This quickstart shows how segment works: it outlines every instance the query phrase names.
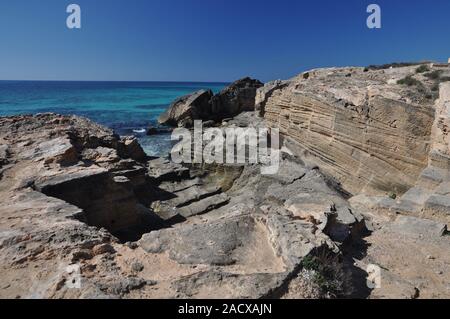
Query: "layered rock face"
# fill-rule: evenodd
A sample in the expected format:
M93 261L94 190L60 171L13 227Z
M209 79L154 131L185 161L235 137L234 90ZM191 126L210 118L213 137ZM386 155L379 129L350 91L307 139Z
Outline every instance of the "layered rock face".
M448 64L426 64L418 65L398 64L377 67L326 69L314 70L287 81L276 81L267 84L257 92L256 103L257 114L264 117L269 127L279 128L285 137L284 146L285 150L302 158L311 166L317 165L329 176L339 183L341 190L348 195L352 210L360 212L365 218L372 235L363 238L368 248L363 255L355 258L355 266L365 270L375 265L385 266L381 272L382 283L380 288L371 292L371 298L434 298L448 296L450 284L450 274L447 266L450 261L448 227L450 220L449 112L450 68Z
M420 174L428 165L432 143L432 128L435 123L435 100L438 96L438 82L441 75L448 71L447 65L413 66L371 69L357 68L323 69L310 71L288 81L269 84L258 92L258 108L270 127L279 127L286 138L286 146L303 157L317 163L325 172L336 178L345 190L352 194L366 193L371 194L389 193L402 194L415 185Z
M182 97L174 102L164 114L159 117L159 123L165 125L187 127L192 127L195 120L212 121L217 122L223 119L232 117L246 111L253 111L255 108L255 102L256 90L264 85L260 81L249 78L244 78L235 82L216 95L213 95L212 91L206 91L202 90L186 96Z
M450 105L450 82L446 82L440 84L440 94L439 98L436 102L435 118L431 133L431 145L428 160L428 165L420 174L414 186L410 189L400 198L395 203L383 202L380 206L384 209L437 220L445 223L450 224L450 143L449 133L450 115L449 109Z

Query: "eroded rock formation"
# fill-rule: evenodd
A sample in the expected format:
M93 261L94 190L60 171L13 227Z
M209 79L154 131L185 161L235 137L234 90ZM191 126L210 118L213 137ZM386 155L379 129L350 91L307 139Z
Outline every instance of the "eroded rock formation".
M242 112L255 110L255 100L256 90L264 85L261 82L247 77L234 82L219 93L215 95L210 91L201 90L192 94L182 97L174 102L164 114L160 116L158 123L173 126L192 127L195 120L212 121L217 122L223 119L234 117Z
M326 172L337 179L350 194L358 194L362 192L371 194L388 193L402 194L415 185L420 174L428 165L432 141L431 134L435 119L435 99L438 95L437 78L449 72L448 67L439 65L433 66L430 63L422 73L418 66L378 69L356 68L324 69L314 70L300 75L288 81L271 83L258 92L259 109L263 109L264 117L270 127L279 127L287 139L286 144L296 153L315 162Z
M284 144L285 149L301 158L311 166L316 165L336 182L336 186L348 196L352 207L363 215L372 234L364 239L364 257L357 250L354 265L362 270L381 265L385 267L381 272L382 286L370 292L370 298L432 298L447 296L450 285L450 274L446 265L450 262L448 228L450 222L449 161L449 143L448 132L449 118L450 68L448 64L427 63L423 64L398 64L364 68L339 68L312 70L287 81L278 81L266 84L264 88L258 90L256 102L257 114L265 119L270 127L280 128L285 139Z
M112 131L80 117L49 114L0 118L0 271L2 275L0 297L17 298L314 298L352 297L390 298L448 297L450 284L448 237L450 162L448 143L449 101L448 65L401 65L397 68L375 67L312 70L288 81L275 81L256 91L257 82L241 83L213 97L207 91L178 100L169 117L186 126L194 115L209 120L208 111L215 112L214 122L226 116L218 109L229 109L231 113L250 110L216 125L220 127L279 127L284 137L279 171L272 175L262 175L259 164L225 165L178 165L166 158L148 159L134 137L118 137ZM367 272L375 266L380 268L383 287L371 290L367 285ZM192 111L208 99L207 114Z
M188 127L192 126L194 120L205 119L210 118L212 114L212 110L210 101L213 96L212 90L204 91L206 90L201 90L190 95L185 96L178 99L174 102L172 104L166 112L160 116L158 122L161 124L172 126L178 126Z
M0 296L11 298L110 298L207 297L246 298L280 297L285 295L304 267L303 260L324 254L339 257L343 246L353 241L364 228L364 220L326 181L316 169L308 168L300 161L284 155L278 175L261 176L258 165L194 167L184 167L163 159L147 159L132 138L120 138L111 131L80 117L42 114L34 116L0 118L1 161L0 198L0 266L2 277ZM314 282L319 270L310 269L311 275L304 291L290 290L291 297L331 297L349 295L353 283L340 278L326 278L334 283L333 290ZM67 270L77 267L80 280L78 288L71 285L74 275ZM247 125L256 118L245 116L229 122Z

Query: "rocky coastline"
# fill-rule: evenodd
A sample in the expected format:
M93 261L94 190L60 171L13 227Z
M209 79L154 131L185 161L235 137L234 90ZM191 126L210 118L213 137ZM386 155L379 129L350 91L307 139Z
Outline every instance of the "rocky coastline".
M447 226L450 222L450 151L449 146L450 68L448 64L425 63L364 68L336 68L311 70L289 80L264 83L248 78L238 80L216 95L209 91L200 91L178 99L160 119L162 125L191 128L195 120L202 120L217 128L261 126L280 129L282 136L280 169L276 175L261 175L259 164L178 165L166 158L148 158L134 137L119 137L111 130L80 117L51 114L26 115L0 118L0 265L2 275L0 298L370 298L450 298L450 256ZM381 270L382 287L370 287L367 283L371 265Z

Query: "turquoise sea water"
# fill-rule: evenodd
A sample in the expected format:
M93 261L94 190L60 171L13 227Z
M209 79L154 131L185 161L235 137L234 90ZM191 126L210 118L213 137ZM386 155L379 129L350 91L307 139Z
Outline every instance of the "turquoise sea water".
M166 110L172 101L181 96L203 89L212 89L215 93L221 90L226 84L220 83L154 82L57 82L35 81L0 81L0 116L23 114L33 114L47 112L52 112L62 114L73 114L83 116L113 129L120 135L135 135L147 153L152 156L164 155L171 149L170 134L146 136L144 130L151 125L155 125L160 114Z

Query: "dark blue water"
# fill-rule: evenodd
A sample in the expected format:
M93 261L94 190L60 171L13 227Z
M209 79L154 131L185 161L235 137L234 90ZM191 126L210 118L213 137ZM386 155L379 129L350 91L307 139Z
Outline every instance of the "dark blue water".
M73 114L83 116L113 129L120 135L134 135L138 137L141 144L147 153L152 156L165 155L170 149L170 135L147 136L142 132L151 125L154 126L160 114L166 110L172 101L181 96L203 89L212 89L215 93L221 90L226 84L219 83L137 82L57 82L35 81L0 81L0 116L23 114L33 114L47 112L52 112L62 114Z

